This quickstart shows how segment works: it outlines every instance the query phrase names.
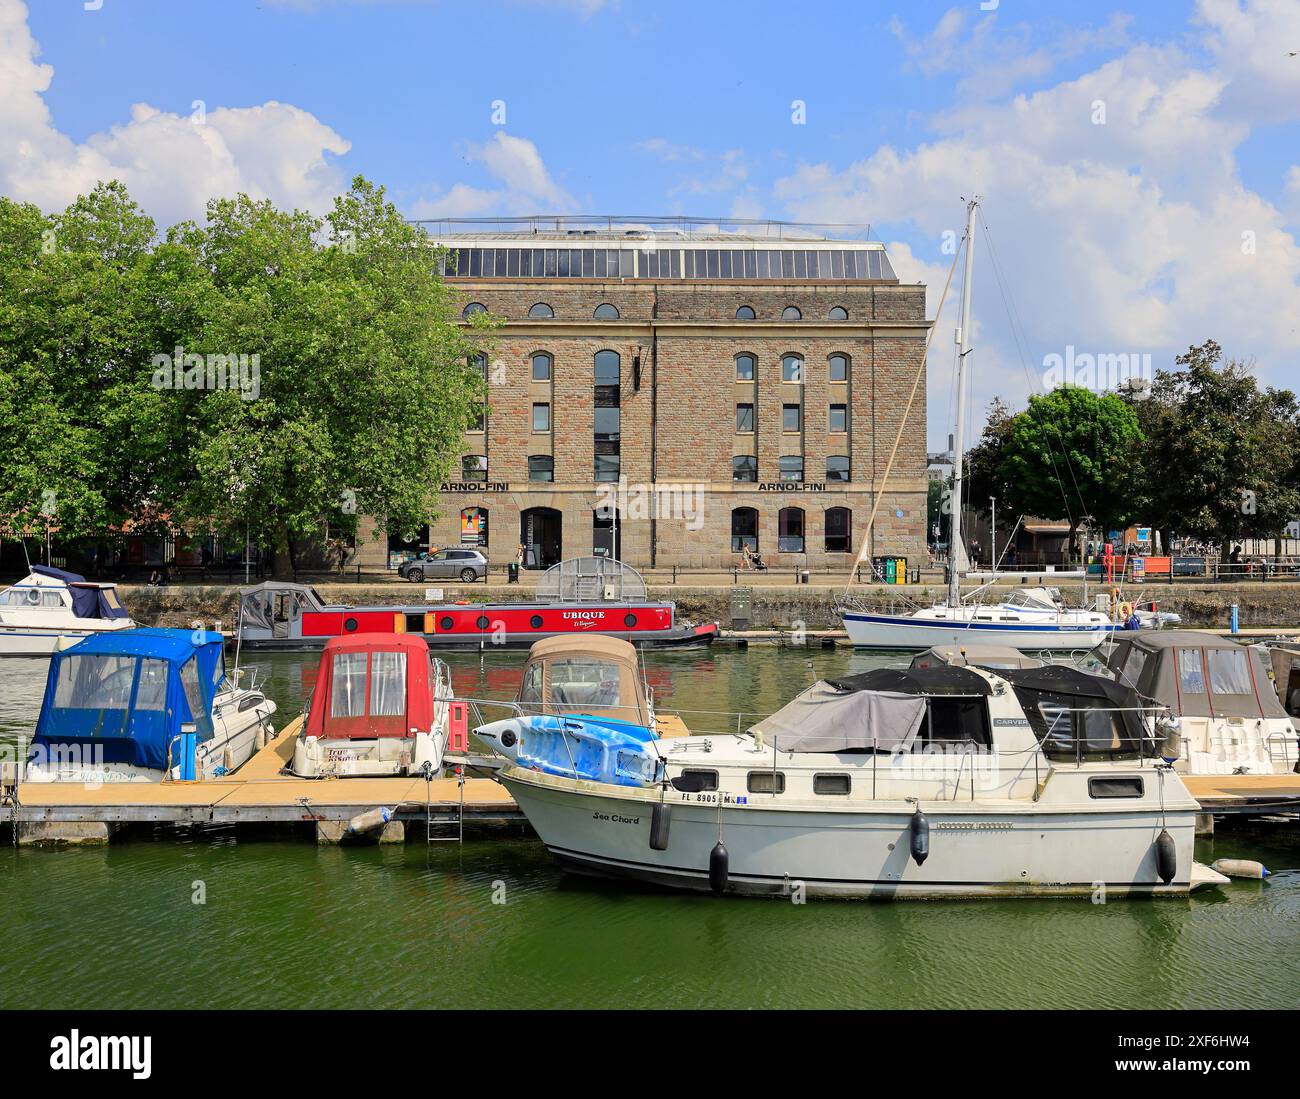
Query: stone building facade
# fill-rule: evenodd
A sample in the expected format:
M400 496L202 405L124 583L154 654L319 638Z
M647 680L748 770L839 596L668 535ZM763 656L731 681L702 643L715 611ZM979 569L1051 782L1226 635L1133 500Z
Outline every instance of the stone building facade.
M466 433L462 478L440 486L444 507L427 529L427 543L441 547L478 544L495 565L513 561L523 543L526 567L544 567L562 558L614 552L634 567L731 568L746 545L772 567L851 568L878 492L883 492L869 552L924 564L926 511L925 290L899 283L880 244L857 241L682 233L559 231L444 236L446 277L467 317L484 309L502 321L484 346L485 412L481 430ZM920 378L887 487L883 476L919 371Z

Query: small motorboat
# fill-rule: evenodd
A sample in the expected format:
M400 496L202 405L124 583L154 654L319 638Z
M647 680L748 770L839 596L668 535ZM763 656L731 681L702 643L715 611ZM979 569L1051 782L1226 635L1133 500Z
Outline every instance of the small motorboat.
M395 634L358 634L328 640L323 651L303 733L296 740L290 770L301 778L439 774L448 742L452 684L448 665L432 656L428 645L420 636Z
M626 641L597 635L581 637L557 637L533 644L515 701L516 716L476 727L474 733L500 755L527 770L623 785L639 785L656 781L662 772L652 695L641 674L635 647Z
M1179 895L1228 880L1192 859L1198 803L1162 758L1146 709L1131 687L1067 666L994 669L946 664L927 668L881 669L816 684L744 733L667 738L653 742L663 770L636 783L601 780L509 762L496 773L553 855L566 867L582 872L714 893L882 898Z
M218 778L236 771L269 736L276 705L254 686L240 687L225 675L223 636L210 631L138 627L93 635L52 654L45 694L24 776L27 782L76 782L90 785Z
M136 626L123 607L114 584L88 581L81 575L49 566L32 565L28 576L0 592L0 656L44 656L53 653L61 642L73 641L95 634L132 629Z
M1168 710L1172 728L1182 742L1176 769L1190 775L1284 775L1295 770L1300 753L1296 726L1280 698L1268 664L1257 648L1204 631L1142 631L1118 633L1106 661L1110 675Z

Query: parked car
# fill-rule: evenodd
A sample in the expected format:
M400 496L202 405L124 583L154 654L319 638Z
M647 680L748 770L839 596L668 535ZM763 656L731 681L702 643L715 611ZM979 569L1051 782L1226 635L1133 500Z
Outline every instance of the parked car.
M442 549L401 564L397 571L400 576L413 583L423 582L427 578L458 578L466 583L486 578L489 563L480 551L472 549Z

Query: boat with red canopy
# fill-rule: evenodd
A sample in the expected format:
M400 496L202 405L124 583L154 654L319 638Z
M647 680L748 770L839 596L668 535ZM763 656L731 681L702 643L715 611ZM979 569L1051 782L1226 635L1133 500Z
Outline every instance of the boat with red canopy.
M369 633L330 639L324 647L304 729L295 745L291 772L302 777L333 777L438 774L447 744L452 690L450 673L445 663L433 657L426 642L419 636Z
M311 586L273 581L242 589L238 631L241 643L252 648L301 649L323 645L329 638L359 633L420 635L435 648L527 647L544 638L577 634L595 634L623 639L640 647L708 645L718 636L718 623L679 623L674 602L649 600L643 578L632 568L620 562L600 557L570 559L552 567L540 578L533 600L516 602L357 606L327 604Z

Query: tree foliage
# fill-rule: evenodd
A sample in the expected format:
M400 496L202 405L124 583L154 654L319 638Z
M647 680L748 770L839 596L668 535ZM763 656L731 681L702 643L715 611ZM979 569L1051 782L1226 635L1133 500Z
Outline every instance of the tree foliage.
M48 218L32 206L0 199L0 461L0 510L11 530L39 525L52 497L63 536L90 534L125 523L248 531L263 545L283 548L296 536L319 531L324 519L372 514L409 527L437 513L437 485L455 465L484 382L468 363L485 332L460 328L425 237L386 201L384 191L359 176L324 219L242 196L209 202L205 224L180 223L162 239L119 182L101 184L62 213Z

